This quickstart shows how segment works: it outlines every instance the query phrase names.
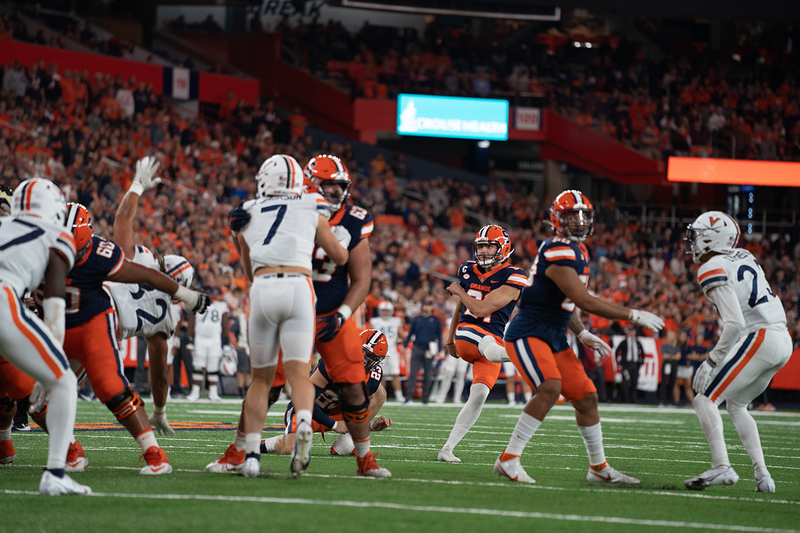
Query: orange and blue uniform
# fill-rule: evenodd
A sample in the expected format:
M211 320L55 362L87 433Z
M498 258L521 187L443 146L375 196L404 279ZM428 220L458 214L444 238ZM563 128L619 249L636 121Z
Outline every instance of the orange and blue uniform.
M566 339L566 329L576 306L545 273L550 264L574 268L583 283L587 285L589 277L589 263L588 252L583 244L577 244L563 237L554 236L542 243L530 271L530 276L520 298L519 313L509 324L504 337L507 353L527 383L534 388L549 378L562 380L562 393L571 403L597 391L592 382L587 376L580 361L569 346Z
M502 335L516 304L516 298L487 317L478 317L472 314L465 305L462 310L455 336L456 349L459 357L473 364L473 383L484 383L491 389L495 384L503 364L491 362L479 353L478 347L480 340L487 335L493 337L499 346L503 346ZM526 276L522 270L507 263L503 263L484 273L474 261L466 261L458 270L459 283L469 296L478 300L484 300L490 292L506 285L522 290L526 284Z

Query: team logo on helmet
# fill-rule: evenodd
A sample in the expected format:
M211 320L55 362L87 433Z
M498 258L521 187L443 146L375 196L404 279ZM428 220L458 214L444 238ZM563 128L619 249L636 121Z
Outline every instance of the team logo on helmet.
M77 252L77 260L82 259L90 247L92 239L92 218L85 206L78 203L66 203L67 210L64 225L72 234L74 239Z
M364 354L364 365L367 372L374 370L384 359L388 351L388 343L384 334L378 330L372 329L368 329L361 332L362 346Z
M582 192L575 190L567 190L557 196L550 209L550 220L555 232L575 242L582 242L592 234L594 226L594 212L592 204Z
M340 158L332 155L321 155L311 159L304 169L304 177L313 183L325 198L329 205L332 212L334 213L340 209L342 205L345 205L350 195L349 193L352 183L347 168ZM332 183L339 185L341 191L334 190L326 192L322 185Z
M687 228L684 240L686 244L686 253L692 253L694 263L699 264L703 256L710 252L715 252L727 255L733 253L739 240L741 233L738 223L731 216L719 211L711 211L702 214L691 224Z
M473 252L474 258L477 264L482 267L490 267L492 264L505 262L510 257L514 250L511 244L510 238L507 232L502 227L495 225L487 225L479 230L473 242ZM493 255L489 254L479 254L478 247L485 244L496 245L497 249Z

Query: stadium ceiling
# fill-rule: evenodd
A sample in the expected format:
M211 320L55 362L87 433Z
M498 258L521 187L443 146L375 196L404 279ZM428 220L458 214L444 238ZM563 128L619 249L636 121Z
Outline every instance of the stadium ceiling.
M785 21L800 20L800 1L794 0L711 0L674 0L659 2L635 0L537 0L328 0L329 4L350 7L402 12L475 16L537 20L559 20L553 17L562 9L584 8L600 12L616 12L642 15L672 17L706 17L728 19L763 19L778 18Z

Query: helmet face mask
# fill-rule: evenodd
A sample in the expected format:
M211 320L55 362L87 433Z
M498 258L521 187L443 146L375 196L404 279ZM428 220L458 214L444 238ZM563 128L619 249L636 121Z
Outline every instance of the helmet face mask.
M594 223L594 212L592 204L582 192L575 190L567 190L557 196L550 210L550 217L553 228L556 233L574 242L580 243L593 233Z
M505 262L511 255L514 251L508 234L502 227L495 225L487 225L479 230L473 242L473 257L475 261L480 267L488 269L494 265ZM487 253L487 245L492 245L495 251Z
M352 184L347 168L338 157L331 155L320 155L310 160L304 171L304 176L314 184L328 203L333 214L346 204L350 196L349 192Z
M13 195L13 191L8 187L4 185L0 184L0 217L5 216L11 216L11 204Z
M378 367L385 358L388 351L388 344L385 335L379 331L374 329L369 329L361 332L362 345L362 349L364 356L364 366L367 373L371 372Z

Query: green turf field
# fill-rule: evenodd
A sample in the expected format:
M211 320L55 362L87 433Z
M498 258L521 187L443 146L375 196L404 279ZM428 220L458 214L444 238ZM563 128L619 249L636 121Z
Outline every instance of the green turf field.
M181 430L173 437L159 437L176 471L167 476L140 476L135 465L141 452L125 431L94 430L76 432L91 463L86 473L72 474L77 481L93 487L93 497L44 497L36 493L48 445L43 432L13 433L18 456L14 464L0 469L0 492L5 512L0 532L59 531L173 531L209 532L264 531L437 531L460 532L558 531L727 530L762 532L800 530L800 413L756 413L768 466L777 485L776 494L754 493L753 468L726 413L723 417L731 460L741 479L735 487L712 487L700 493L683 490L683 480L707 470L711 457L693 410L601 406L607 458L613 467L642 479L640 488L620 487L585 482L588 461L569 406L557 406L528 446L522 462L536 485L512 483L491 473L493 463L507 441L521 408L489 403L479 421L456 450L463 464L436 463L437 451L445 441L459 408L451 406L400 406L390 403L381 412L395 421L390 429L373 435L373 450L379 452L379 462L394 473L391 480L357 479L355 458L329 456L331 434L326 445L317 434L308 473L299 479L291 478L287 456L262 455L262 476L257 479L203 472L204 466L218 457L233 439L233 430ZM205 428L237 423L239 402L168 404L170 422L202 422ZM111 422L111 414L99 402L78 402L78 423ZM267 424L281 424L284 405L275 405Z

